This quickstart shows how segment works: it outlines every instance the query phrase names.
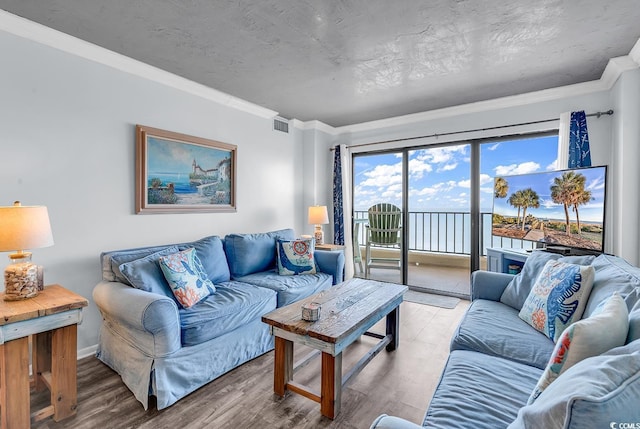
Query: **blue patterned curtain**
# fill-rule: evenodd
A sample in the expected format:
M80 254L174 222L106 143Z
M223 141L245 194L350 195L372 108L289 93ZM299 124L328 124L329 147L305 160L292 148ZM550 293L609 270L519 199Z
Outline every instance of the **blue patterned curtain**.
M334 153L333 186L333 200L334 238L333 243L339 245L345 245L344 232L343 200L342 183L342 167L340 146L336 145Z
M579 111L577 112L572 112L571 115L569 139L569 155L568 168L587 167L591 166L591 160L588 133L587 128L586 115L584 111Z

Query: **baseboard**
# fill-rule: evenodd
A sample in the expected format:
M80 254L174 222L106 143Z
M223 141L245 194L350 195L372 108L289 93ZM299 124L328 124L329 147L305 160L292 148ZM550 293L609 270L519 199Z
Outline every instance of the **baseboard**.
M98 345L96 344L82 349L77 350L77 360L82 359L91 356L95 356L97 349Z

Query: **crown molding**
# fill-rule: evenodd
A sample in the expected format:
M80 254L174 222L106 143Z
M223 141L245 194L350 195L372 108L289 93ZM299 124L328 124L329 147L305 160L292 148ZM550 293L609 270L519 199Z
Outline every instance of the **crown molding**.
M322 122L318 120L306 121L301 121L293 118L290 122L292 126L301 130L317 130L333 136L338 135L339 133L336 128Z
M639 66L640 66L640 39L639 39L631 50L628 56Z
M102 64L120 71L144 78L235 109L263 118L272 118L277 116L277 112L195 82L142 62L61 32L10 13L0 9L0 30L31 41L98 63Z

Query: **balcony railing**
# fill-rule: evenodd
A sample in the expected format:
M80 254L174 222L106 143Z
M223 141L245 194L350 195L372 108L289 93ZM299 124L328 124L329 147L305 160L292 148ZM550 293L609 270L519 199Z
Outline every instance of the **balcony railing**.
M466 255L470 255L471 220L470 213L453 211L446 212L438 211L436 212L409 212L409 237L408 250L413 251L419 251L443 253ZM492 217L492 212L481 212L481 230L480 241L481 255L486 257L486 248L499 247L530 249L534 247L535 243L518 239L495 236L491 235ZM354 219L367 219L367 211L354 211ZM362 234L359 240L362 245L366 241Z

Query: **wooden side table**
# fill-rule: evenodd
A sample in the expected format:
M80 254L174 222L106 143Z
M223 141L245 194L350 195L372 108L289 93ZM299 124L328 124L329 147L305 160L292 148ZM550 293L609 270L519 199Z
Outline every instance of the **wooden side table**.
M343 245L327 244L316 244L314 249L323 250L344 250L345 247Z
M82 307L88 306L88 301L83 297L68 290L59 285L46 286L38 296L21 301L3 301L4 293L0 293L0 425L1 429L30 428L31 419L38 421L51 416L56 422L76 414L77 402L77 325L82 319ZM48 388L51 395L51 405L30 414L30 390L32 386L36 392ZM33 379L29 377L29 336L32 336L32 356L31 360Z

